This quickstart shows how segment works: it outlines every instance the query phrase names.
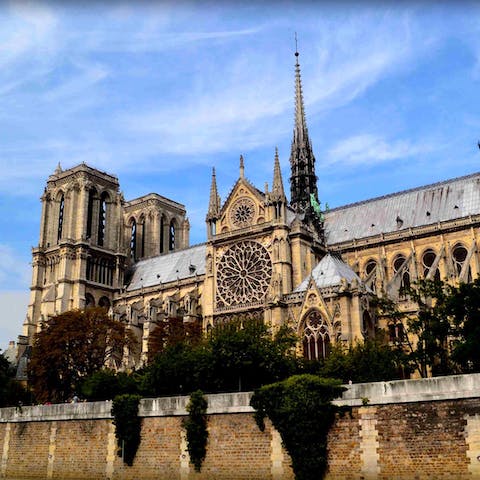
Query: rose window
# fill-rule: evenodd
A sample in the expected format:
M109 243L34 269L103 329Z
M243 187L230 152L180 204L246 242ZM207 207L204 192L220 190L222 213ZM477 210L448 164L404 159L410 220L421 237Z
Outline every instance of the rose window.
M269 253L261 244L253 241L244 241L230 247L224 254L220 260L218 267L217 280L217 292L220 300L219 305L233 306L258 302L262 301L266 294L269 287L272 274L272 265Z
M231 210L230 217L231 223L237 227L244 227L249 225L252 223L255 213L255 207L254 203L251 199L247 198L241 198L234 204Z

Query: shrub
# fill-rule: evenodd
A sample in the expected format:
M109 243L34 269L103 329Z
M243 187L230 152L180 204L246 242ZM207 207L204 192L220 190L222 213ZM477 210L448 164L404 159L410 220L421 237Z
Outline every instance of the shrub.
M259 427L263 431L265 427L263 418L268 417L281 436L284 444L292 460L292 466L297 480L317 480L323 477L327 469L327 438L329 430L335 419L335 415L339 408L333 405L331 401L341 395L345 388L341 386L339 380L321 378L313 375L304 374L293 376L283 381L264 386L254 392L251 402L252 407L256 410L255 419Z
M187 446L190 456L190 460L197 472L200 472L203 461L206 455L206 449L208 436L207 423L207 402L201 390L197 390L191 394L189 402L187 406L187 410L189 414L188 419L184 420L183 425L186 431L187 441Z
M131 467L141 439L141 420L138 416L138 407L141 397L138 395L125 394L116 396L113 401L111 413L114 419L113 422L115 426L115 433L117 440L118 448L117 452L118 456L123 457L124 462Z

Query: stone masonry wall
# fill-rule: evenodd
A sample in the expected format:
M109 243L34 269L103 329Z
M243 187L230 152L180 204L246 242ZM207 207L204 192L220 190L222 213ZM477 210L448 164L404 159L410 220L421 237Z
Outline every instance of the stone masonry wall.
M254 421L249 403L250 393L209 395L209 436L207 454L201 473L196 473L190 464L182 425L187 397L142 400L140 414L143 419L141 443L132 467L125 466L116 453L117 449L109 402L84 404L25 407L21 409L0 409L0 478L83 480L165 480L223 479L234 480L292 480L294 476L279 435L267 421L265 432L260 432ZM337 403L351 406L350 412L338 417L329 435L329 467L328 480L352 479L388 479L407 480L446 479L453 480L480 479L480 374L447 378L357 385L352 385Z

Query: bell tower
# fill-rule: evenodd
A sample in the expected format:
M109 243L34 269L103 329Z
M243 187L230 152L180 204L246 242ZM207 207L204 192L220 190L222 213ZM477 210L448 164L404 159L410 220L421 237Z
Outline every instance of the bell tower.
M42 208L39 244L32 251L32 280L30 300L28 311L23 330L23 342L30 344L41 323L49 317L67 310L92 306L103 306L107 308L111 306L114 294L122 285L126 257L122 243L123 226L122 207L123 201L117 177L95 169L83 163L64 172L59 164L53 174L48 178L44 193L41 198Z

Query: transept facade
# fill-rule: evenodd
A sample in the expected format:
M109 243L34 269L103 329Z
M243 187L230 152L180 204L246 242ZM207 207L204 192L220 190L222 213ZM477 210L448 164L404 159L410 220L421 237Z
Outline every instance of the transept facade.
M98 305L107 308L114 318L125 323L138 340L138 348L125 354L124 367L137 367L147 362L151 335L160 324L174 318L200 325L205 330L236 319L261 319L275 331L285 324L297 332L299 353L310 359L325 357L336 342L351 344L374 335L376 327L386 328L392 341L402 336L401 326L386 322L379 324L371 307L371 299L376 295L387 295L407 311L414 308L403 293L410 283L421 278L441 278L453 282L466 282L480 274L480 259L477 248L480 222L480 173L324 211L320 209L313 149L306 122L298 55L296 51L295 76L295 117L290 159L290 201L286 197L278 151L272 152L272 183L261 191L247 179L245 161L240 157L238 178L224 202L218 195L216 172L212 172L209 203L206 213L206 243L189 247L189 222L182 204L153 193L128 201L123 198L117 177L82 164L64 171L59 166L49 178L42 199L42 214L39 245L33 249L31 298L20 343L21 348L32 344L34 334L49 317L71 309Z

